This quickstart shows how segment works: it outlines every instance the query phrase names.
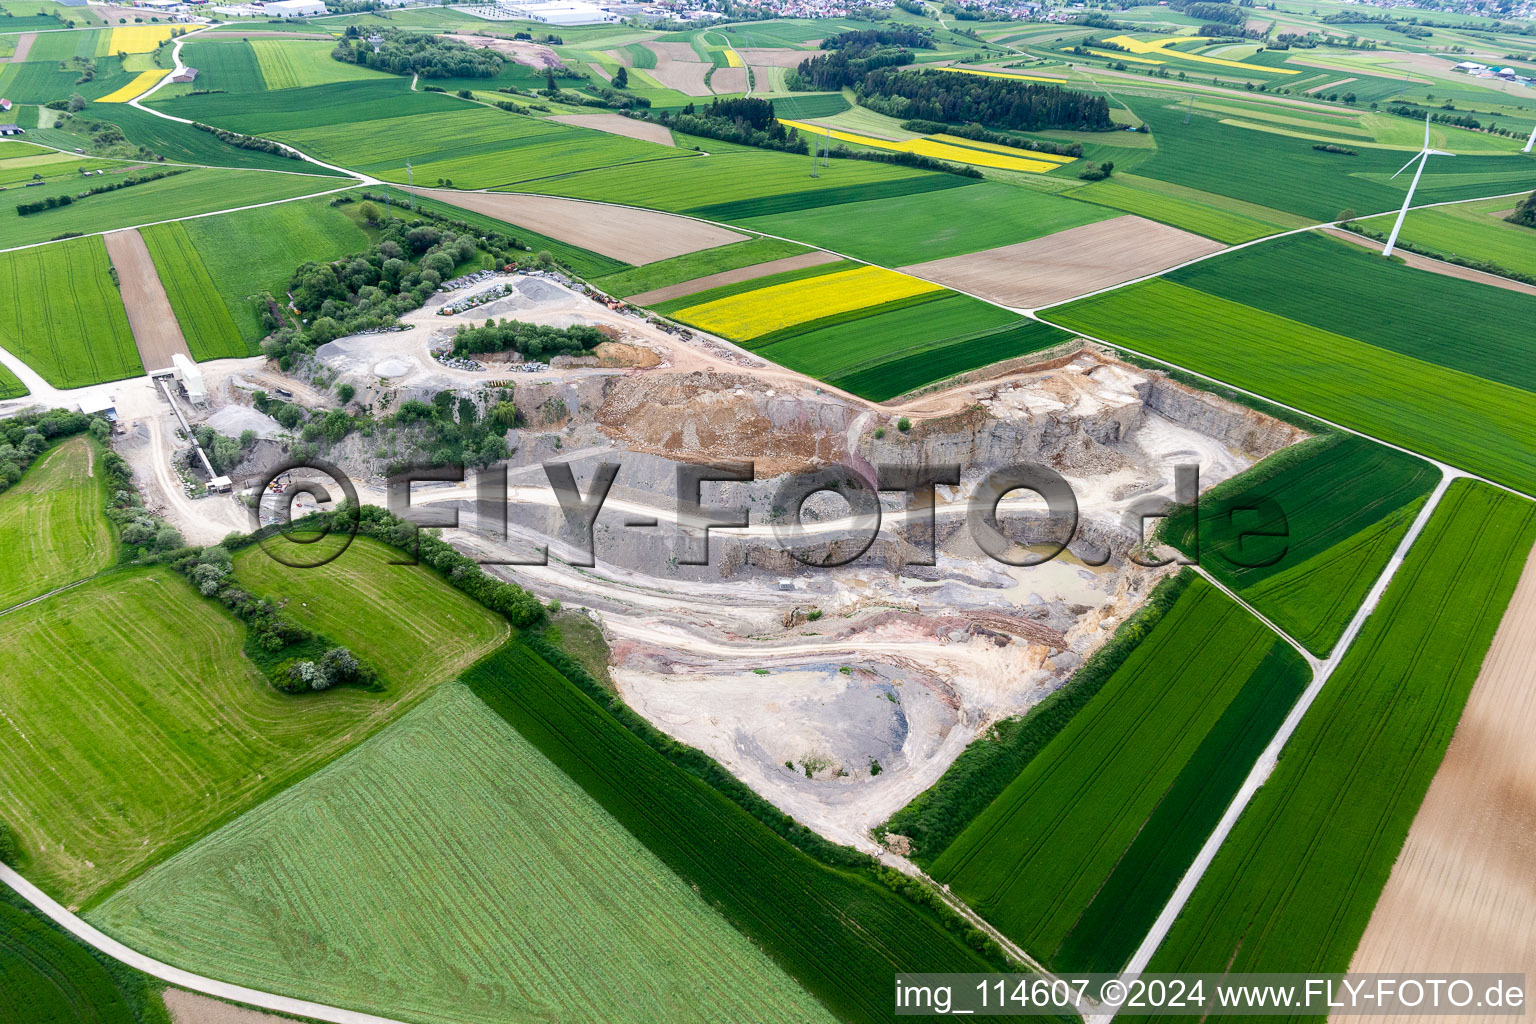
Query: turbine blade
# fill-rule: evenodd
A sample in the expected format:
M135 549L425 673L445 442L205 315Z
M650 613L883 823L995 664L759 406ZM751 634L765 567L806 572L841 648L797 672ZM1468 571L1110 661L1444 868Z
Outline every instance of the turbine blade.
M1429 155L1452 157L1456 155L1456 154L1449 152L1438 150L1430 150Z
M1425 139L1423 149L1428 150L1430 146L1430 115L1426 113L1425 130Z
M1390 180L1394 179L1425 154L1421 153L1417 153L1395 173Z

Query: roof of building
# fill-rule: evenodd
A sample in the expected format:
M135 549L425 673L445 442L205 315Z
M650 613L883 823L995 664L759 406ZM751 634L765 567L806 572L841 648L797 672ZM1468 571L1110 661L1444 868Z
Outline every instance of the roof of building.
M186 67L180 72L172 77L172 82L189 82L194 80L198 74L198 69L190 67Z
M15 124L0 124L0 132L16 133L25 131Z

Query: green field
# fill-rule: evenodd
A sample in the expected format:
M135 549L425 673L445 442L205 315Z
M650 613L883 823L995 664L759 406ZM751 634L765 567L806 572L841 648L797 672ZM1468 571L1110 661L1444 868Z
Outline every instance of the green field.
M668 761L526 647L511 644L464 676L475 691L684 880L843 1021L888 1020L892 971L978 971L994 969L928 912L865 877L827 867L795 849L713 787Z
M98 954L29 907L9 889L0 887L0 1018L11 1024L63 1024L80 1021L89 1024L167 1024L166 1011L148 979Z
M1136 174L1224 195L1325 222L1335 220L1347 208L1361 214L1385 212L1400 205L1407 184L1402 177L1388 181L1404 160L1404 152L1363 148L1352 158L1313 150L1313 141L1225 124L1210 116L1196 115L1185 126L1183 105L1166 106L1167 97L1153 100L1132 100L1135 111L1151 127L1158 146L1155 155L1136 166ZM1414 196L1419 204L1512 192L1529 183L1536 165L1528 156L1460 156L1427 169Z
M1229 208L1249 206L1226 197L1131 174L1117 174L1112 178L1069 190L1063 194L1075 199L1138 215L1230 244L1235 244L1259 238L1295 224L1289 223L1289 215L1264 210L1263 215L1257 216Z
M1073 970L1119 970L1236 792L1255 758L1311 677L1303 658L1251 615L1203 579L1194 582L1097 694L933 864L932 873L1000 929L1050 966ZM1106 889L1117 894L1110 903L1098 906L1097 896ZM1093 927L1077 927L1092 916L1104 918Z
M130 83L135 76L123 70L121 59L115 56L96 58L96 76L88 82L79 82L80 70L64 69L52 59L38 60L35 47L27 62L0 64L0 90L15 103L44 104L56 100L66 100L77 91L88 100L94 100ZM38 35L37 45L48 47L50 40L62 38L67 42L72 33L50 33ZM73 56L72 52L56 59L63 60Z
M1379 438L1462 467L1529 493L1536 492L1536 401L1529 392L1416 359L1160 279L1117 290L1052 309L1051 321L1257 393Z
M184 222L176 221L144 228L140 231L194 360L199 361L223 357L241 357L254 354L252 347L244 338L232 312L188 235Z
M597 168L699 158L689 151L522 115L460 103L458 109L445 114L417 114L302 129L285 129L271 133L274 137L322 159L403 184L409 178L404 162L411 160L415 183L427 185L449 180L459 188L487 188Z
M1425 792L1442 759L1484 655L1536 537L1536 505L1487 485L1461 479L1452 485L1360 634L1279 758L1278 766L1239 820L1147 969L1154 971L1345 971Z
M266 86L251 43L241 39L221 40L203 35L183 44L182 55L184 64L199 69L198 78L186 88L221 90L227 93L253 93L263 91ZM156 98L171 94L165 91L175 87L168 85L156 94Z
M151 105L172 114L246 134L262 134L332 125L348 125L385 116L402 117L417 113L451 113L475 109L447 95L410 90L410 80L393 75L382 78L338 83L325 86L249 94L213 94L153 100Z
M184 173L76 200L69 205L21 216L12 201L0 206L0 248L44 242L72 233L94 233L316 193L342 185L335 177L293 173L281 174L249 169L195 168ZM83 185L71 176L26 190L25 200L34 201L54 195L75 195ZM290 161L293 171L305 166Z
M13 372L6 366L0 364L0 400L24 397L29 394L29 390Z
M380 669L386 687L371 692L349 687L292 697L278 693L241 653L245 627L171 571L160 567L111 573L5 616L0 655L11 668L0 679L0 698L13 725L30 740L0 748L0 770L12 783L0 797L0 817L18 833L29 878L66 904L87 904L176 849L319 767L394 717L507 635L504 623L424 571L387 565L381 547L360 541L326 570L287 570L285 593L315 595L364 612L388 599L392 616L330 633ZM320 608L315 597L307 608L290 601L288 615L329 624L341 611ZM241 561L255 581L274 579L248 557Z
M0 564L0 609L5 609L102 569L114 561L113 533L102 513L106 503L105 476L94 472L94 442L82 437L66 440L37 459L20 481L0 494L0 549L6 553Z
M217 166L277 170L324 176L335 176L332 172L313 164L255 150L239 148L220 141L212 134L182 123L165 119L127 104L96 104L88 108L88 117L118 124L129 140L138 145L146 146L169 161Z
M1187 506L1167 518L1162 535L1191 556L1198 551L1200 564L1316 655L1326 657L1381 572L1439 475L1427 462L1352 434L1329 434L1275 454L1247 472L1217 485L1201 497L1198 547L1193 536L1194 518Z
M103 242L98 237L0 253L0 345L23 360L54 387L69 388L138 376L144 373L119 294L109 273L110 265Z
M384 72L333 59L329 56L336 46L334 42L315 40L264 39L251 39L248 44L255 55L266 90L281 90L319 86L342 81L372 80L391 77Z
M411 688L446 677L452 669L423 666L422 661L457 667L466 665L495 645L508 629L503 621L458 592L447 588L429 568L389 564L401 558L401 553L367 537L357 537L342 556L316 569L293 569L281 563L254 544L235 555L235 573L242 586L253 593L286 603L286 615L352 650L376 668L382 681L390 687Z
M1108 209L996 182L985 182L962 188L846 204L735 221L751 229L801 240L861 259L895 268L1021 242L1114 216Z
M370 238L343 208L332 207L328 199L305 200L145 228L142 232L176 316L199 359L199 348L231 354L248 355L263 334L254 304L247 299L265 292L282 295L294 270L306 260L330 260L368 248ZM229 238L241 238L240 246L228 245Z
M140 878L95 910L91 922L134 947L186 968L266 990L411 1020L714 1021L831 1021L826 1011L511 726L463 686L449 683L381 734Z
M756 238L686 254L594 279L592 283L610 294L625 297L719 273L756 265L809 251L808 247L794 242L768 238Z
M1309 233L1289 236L1176 270L1166 276L1171 281L1395 352L1527 391L1536 391L1536 360L1533 356L1531 324L1536 322L1536 296L1409 267L1383 258L1362 246L1324 235Z
M1502 216L1518 202L1508 197L1432 209L1412 210L1406 218L1398 239L1432 255L1448 255L1495 265L1523 275L1536 277L1536 229L1506 222ZM1365 226L1377 233L1390 233L1392 221L1389 217L1365 221Z

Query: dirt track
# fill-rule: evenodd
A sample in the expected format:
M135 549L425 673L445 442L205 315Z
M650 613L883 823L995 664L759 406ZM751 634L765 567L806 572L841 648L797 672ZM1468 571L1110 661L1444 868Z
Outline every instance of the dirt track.
M1530 667L1536 656L1536 556L1533 552L1493 641L1444 760L1426 796L1350 966L1350 972L1440 971L1523 972L1536 977L1536 805L1536 754L1529 739L1536 731L1536 693ZM1447 1019L1461 1023L1509 1018L1461 1016Z
M474 47L491 49L508 57L519 63L542 70L546 68L561 68L563 64L555 53L546 46L529 42L496 37L448 33L444 37Z
M1394 250L1394 256L1400 256L1408 266L1455 278L1485 284L1536 296L1536 287L1497 275L1441 261L1403 250ZM1338 228L1326 228L1326 233L1380 252L1384 247L1384 243Z
M638 265L746 239L746 235L672 215L637 209L608 206L557 197L428 189L418 189L417 192L629 263Z
M906 272L1014 307L1037 308L1157 272L1223 248L1221 243L1136 216L1123 216L1070 229L1022 243L902 268Z
M147 372L170 367L173 354L180 353L191 359L190 349L171 308L155 267L139 232L133 229L106 233L104 240L109 257L118 274L122 299L142 362Z
M746 281L754 278L836 261L839 257L823 251L814 251L729 271L725 271L627 297L629 301L639 305L649 305L712 288Z
M675 146L675 142L669 130L662 125L614 114L573 114L552 116L548 120L570 125L589 128L613 134L667 146Z
M11 63L21 63L25 61L36 38L36 32L27 32L19 35L17 39L14 52L7 60Z

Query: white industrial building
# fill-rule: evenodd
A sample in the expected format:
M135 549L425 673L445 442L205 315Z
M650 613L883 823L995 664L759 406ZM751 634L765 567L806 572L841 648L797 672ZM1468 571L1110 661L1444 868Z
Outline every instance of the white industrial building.
M263 12L269 16L289 19L325 15L327 11L325 5L317 0L274 0L265 4Z
M622 20L619 16L582 0L540 0L536 2L522 2L518 0L498 0L496 7L511 17L545 23L556 26L573 26L617 22Z
M200 368L186 356L180 353L175 353L172 360L174 377L185 389L189 401L196 405L204 404L207 398L205 382Z

